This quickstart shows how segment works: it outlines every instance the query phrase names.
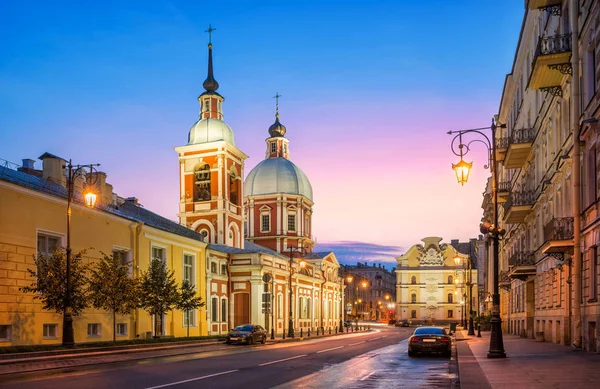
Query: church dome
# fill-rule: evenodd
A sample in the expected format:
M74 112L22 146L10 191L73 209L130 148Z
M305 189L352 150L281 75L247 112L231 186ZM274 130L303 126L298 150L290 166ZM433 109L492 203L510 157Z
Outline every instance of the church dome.
M245 196L249 196L284 193L283 194L301 195L307 197L311 202L313 193L311 185L306 175L294 163L287 159L279 157L266 159L257 165L248 175L244 183Z
M212 118L203 118L205 119L198 120L190 129L188 140L188 145L207 143L222 140L226 141L233 145L234 145L234 135L232 129L226 123L221 120Z
M275 123L270 126L268 131L271 137L283 137L286 133L286 127L280 123L279 119L279 115L277 114Z

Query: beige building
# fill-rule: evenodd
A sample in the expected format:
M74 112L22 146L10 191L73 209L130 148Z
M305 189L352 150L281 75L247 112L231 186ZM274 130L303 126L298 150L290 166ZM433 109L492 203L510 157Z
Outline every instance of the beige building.
M501 314L504 331L526 337L579 347L596 353L598 336L597 325L600 319L600 306L598 302L598 243L600 239L598 211L598 121L600 105L598 91L600 8L599 1L528 0L512 68L505 81L497 122L507 126L497 131L499 222L508 231L501 242L500 257ZM493 291L491 242L488 242L483 296ZM484 220L492 221L493 208L491 186L489 182L483 201ZM491 308L491 301L484 308Z
M413 323L437 323L441 324L460 321L462 317L468 319L469 305L473 311L477 312L478 302L478 294L476 260L473 256L473 249L466 253L462 253L451 244L442 243L442 237L427 237L422 240L423 244L415 244L402 255L396 258L398 264L396 272L396 320L409 320ZM460 263L456 262L455 257L460 258Z

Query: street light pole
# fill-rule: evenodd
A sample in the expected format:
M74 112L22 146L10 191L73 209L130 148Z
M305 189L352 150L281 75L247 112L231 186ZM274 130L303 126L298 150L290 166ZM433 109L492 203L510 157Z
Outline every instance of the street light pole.
M67 220L66 243L66 291L64 303L63 320L63 327L62 346L71 347L75 346L74 338L73 319L71 305L72 295L71 274L71 250L70 237L71 215L72 213L71 204L73 200L74 184L75 177L86 174L84 168L89 167L89 179L86 178L88 185L87 191L84 195L84 202L89 208L93 208L95 204L97 196L91 189L92 182L91 177L95 166L100 166L99 164L81 165L77 165L73 166L70 159L67 166Z
M505 358L506 356L504 349L501 324L500 309L499 280L499 238L503 236L505 231L498 226L498 199L497 195L498 179L496 153L496 132L497 126L493 119L490 127L453 131L447 133L451 135L456 134L452 140L451 147L453 153L461 158L459 163L453 166L459 181L462 185L467 182L469 171L472 164L463 161L462 157L469 152L471 143L476 142L482 143L486 146L488 151L490 168L492 172L493 226L483 222L480 228L481 232L490 235L493 241L493 302L491 323L490 343L487 358ZM485 141L481 139L475 139L465 144L462 141L462 136L469 133L481 136ZM482 130L491 129L491 135L492 141ZM454 142L459 139L458 151L454 148ZM499 128L505 128L506 124L501 124Z
M304 255L305 251L304 247L288 246L288 250L290 255L289 260L290 273L289 276L289 316L288 333L288 337L294 338L293 308L292 278L293 272L294 272L293 267L293 253L298 252L302 255ZM300 267L304 267L304 261L300 261Z
M473 302L472 293L473 284L472 279L472 266L471 259L472 258L468 257L468 287L469 305L468 303L469 311L469 322L468 335L475 335L474 331L473 312L472 300Z

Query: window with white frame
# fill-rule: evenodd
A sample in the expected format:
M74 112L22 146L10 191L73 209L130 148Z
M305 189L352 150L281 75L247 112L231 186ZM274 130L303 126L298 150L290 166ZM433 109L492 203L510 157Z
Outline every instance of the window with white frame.
M215 262L211 262L210 266L211 272L211 273L216 274L217 274L217 263Z
M116 335L119 336L127 336L128 334L127 328L128 329L127 323L117 323L116 330Z
M43 324L43 338L46 339L54 339L58 338L58 324Z
M227 273L227 268L226 264L221 264L221 273L222 275L226 275Z
M0 342L12 341L12 326L10 325L0 325Z
M279 319L283 318L283 296L282 294L278 294L277 299L277 318Z
M151 260L159 260L163 263L166 259L166 252L165 248L154 246L152 246L151 254L152 256Z
M102 331L101 323L88 323L87 329L87 333L88 337L100 337L101 335L101 329Z
M276 146L277 148L276 142L272 142L271 145L271 153L275 153L276 151Z
M112 252L113 258L114 258L118 259L121 266L128 266L129 264L129 250L117 248L113 248Z
M194 270L195 256L190 254L183 254L183 281L187 283L192 286L195 286L195 274Z
M228 313L227 304L227 299L224 299L224 297L221 301L221 322L227 322L227 311Z
M183 311L183 327L192 327L196 326L196 311L194 310L189 310L187 311Z
M290 231L294 232L296 229L296 215L295 215L291 214L293 215L288 215L288 231Z
M264 213L262 214L261 215L261 232L269 232L270 230L270 216L268 213Z
M217 297L213 297L211 300L211 321L216 322L220 321L219 320L218 311L218 299Z
M46 233L38 233L37 238L37 252L49 258L55 250L60 246L61 240L60 236L53 235Z

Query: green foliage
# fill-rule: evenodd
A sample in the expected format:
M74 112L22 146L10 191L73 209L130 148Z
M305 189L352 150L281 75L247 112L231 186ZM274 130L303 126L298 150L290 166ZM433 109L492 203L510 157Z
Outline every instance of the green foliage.
M113 314L113 341L116 341L116 314L129 314L138 306L138 294L137 281L129 276L129 271L128 267L121 264L119 258L102 253L103 258L99 261L90 269L89 285L89 295L91 304L94 308L108 311Z
M176 305L176 308L184 311L187 318L187 336L189 337L190 318L189 314L196 309L205 306L205 303L201 297L197 296L197 292L195 286L191 285L188 281L183 281L180 287L179 294L179 299Z
M173 271L167 270L165 262L154 258L149 265L148 271L143 271L140 280L139 298L140 297L139 305L151 315L155 316L155 337L162 332L162 318L165 313L174 309L177 305L180 299L178 289L174 277Z
M64 248L59 248L48 257L41 254L34 256L34 261L36 266L36 270L28 269L29 274L35 280L28 286L20 288L20 291L27 293L35 293L34 298L42 301L43 305L43 309L60 313L65 312L65 304L67 291L66 284L66 252ZM71 254L70 263L71 293L70 305L71 309L71 313L75 316L79 315L88 305L87 286L87 276L86 278L87 267L83 262L83 257L87 251L83 250L75 255Z

